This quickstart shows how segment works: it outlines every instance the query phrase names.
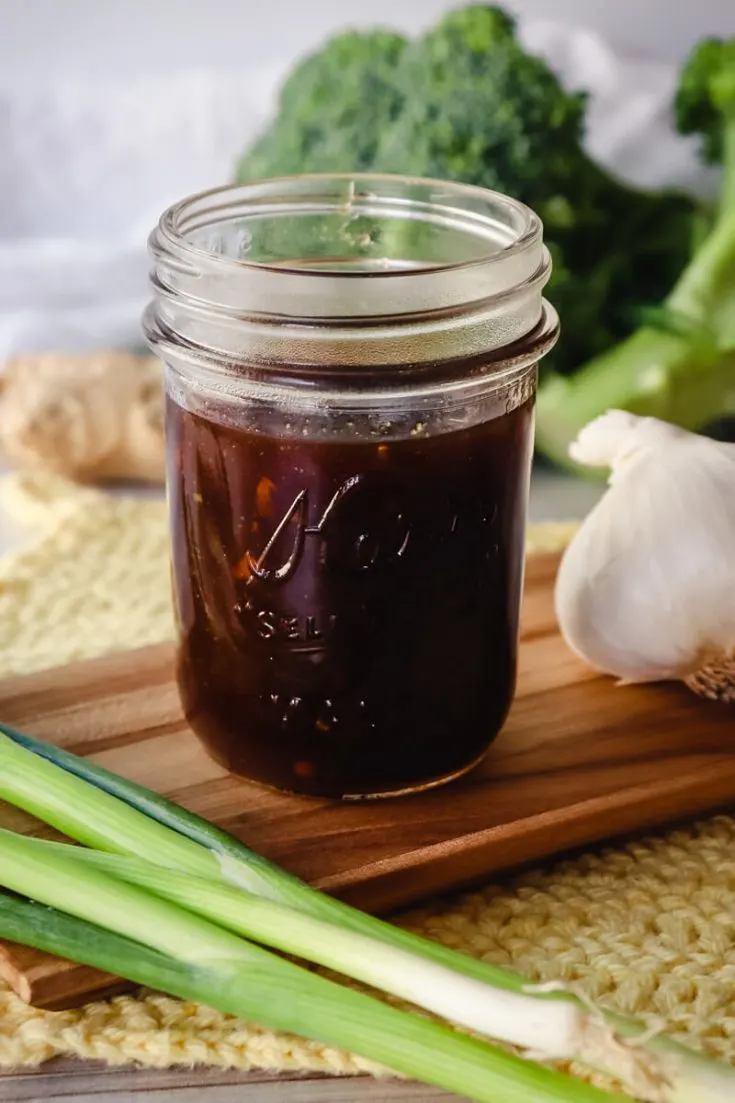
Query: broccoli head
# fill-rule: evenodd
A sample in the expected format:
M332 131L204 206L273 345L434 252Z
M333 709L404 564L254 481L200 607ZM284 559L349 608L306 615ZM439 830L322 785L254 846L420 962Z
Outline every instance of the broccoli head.
M388 32L340 34L295 68L281 91L277 118L240 161L238 180L297 172L374 171L433 177L479 185L516 197L540 215L555 264L547 294L562 315L562 339L543 367L568 373L634 328L638 304L658 301L670 288L689 254L694 204L680 195L644 194L612 178L583 150L587 94L565 89L544 60L527 52L517 38L515 21L499 7L475 3L445 15L427 34L409 42ZM401 235L395 231L389 241L397 243Z
M586 101L584 93L566 93L543 60L526 53L515 36L515 21L496 7L475 5L450 13L421 38L407 46L401 61L401 77L406 96L391 125L384 126L375 161L381 172L409 172L415 175L456 180L491 188L522 199L536 210L549 230L571 228L578 219L575 174L590 167L581 153Z
M518 198L539 213L555 265L547 292L563 319L561 343L542 368L568 372L633 329L640 302L656 301L668 291L689 254L693 203L682 195L641 193L610 177L583 150L587 93L567 91L543 59L527 53L517 38L515 21L499 8L478 3L450 13L421 38L409 44L401 58L401 78L406 91L404 104L384 130L373 166L378 170L457 180L490 188Z
M239 181L306 172L367 171L372 167L380 138L386 124L395 117L403 102L403 93L397 86L399 64L407 43L401 35L379 30L365 33L349 31L335 36L320 50L299 63L281 87L275 120L246 153L238 166L237 175Z

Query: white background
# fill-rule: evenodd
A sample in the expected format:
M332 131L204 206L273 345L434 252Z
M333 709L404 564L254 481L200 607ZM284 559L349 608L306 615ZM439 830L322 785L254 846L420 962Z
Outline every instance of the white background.
M282 55L292 55L312 45L339 26L383 23L413 31L432 22L441 11L459 5L442 0L0 0L0 75L28 83L60 73L137 73L215 65L234 69ZM529 16L583 23L603 33L613 44L670 60L680 60L697 38L707 34L735 34L735 0L507 0L506 7Z

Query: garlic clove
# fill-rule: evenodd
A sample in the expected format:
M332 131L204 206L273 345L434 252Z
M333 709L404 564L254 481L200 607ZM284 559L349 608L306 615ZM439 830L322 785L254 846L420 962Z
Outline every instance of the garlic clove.
M735 700L735 496L735 446L701 437L652 418L641 418L624 411L611 411L586 426L569 452L580 462L612 468L607 491L576 532L562 559L555 587L555 606L560 629L570 648L592 666L627 683L682 679L697 693L723 700Z
M623 410L612 409L585 425L569 447L570 458L583 465L594 467L609 467L611 471L609 485L628 472L630 465L649 455L651 450L690 434L671 424L651 417L640 417Z

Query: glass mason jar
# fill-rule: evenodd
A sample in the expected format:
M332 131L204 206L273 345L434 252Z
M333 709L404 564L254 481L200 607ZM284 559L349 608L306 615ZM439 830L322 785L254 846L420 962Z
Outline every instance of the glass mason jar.
M186 718L213 757L237 774L285 791L350 798L404 793L456 778L479 761L504 722L514 691L537 362L556 340L559 321L541 296L551 268L539 218L520 203L476 187L386 175L308 175L256 182L187 198L165 212L151 238L154 298L145 315L146 336L165 364L167 455L175 601L179 632L177 672Z

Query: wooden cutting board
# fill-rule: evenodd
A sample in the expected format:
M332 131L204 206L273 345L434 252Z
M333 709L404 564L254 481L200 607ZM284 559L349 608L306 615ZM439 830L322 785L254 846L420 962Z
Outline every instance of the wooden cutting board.
M559 851L721 807L735 801L735 709L701 700L679 686L617 688L612 680L595 675L568 652L555 628L552 593L557 558L534 557L527 570L518 694L508 723L481 766L460 782L414 797L355 804L280 795L234 779L208 758L182 718L172 674L172 648L162 645L0 682L0 720L65 747L158 790L226 828L260 852L321 887L367 909L383 911ZM0 954L0 971L23 997L40 1006L64 1007L109 990L115 979L20 947L6 946ZM0 805L0 824L22 831L50 834L25 814Z

